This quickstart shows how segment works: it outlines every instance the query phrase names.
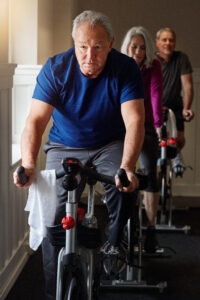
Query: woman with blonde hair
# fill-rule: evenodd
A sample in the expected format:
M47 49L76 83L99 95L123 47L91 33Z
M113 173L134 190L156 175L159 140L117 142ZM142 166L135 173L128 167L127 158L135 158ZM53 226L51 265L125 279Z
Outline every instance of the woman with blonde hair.
M144 87L145 97L145 137L142 151L140 155L140 165L146 169L148 178L148 185L144 192L144 202L148 223L144 245L146 252L150 253L155 252L159 247L156 235L155 225L158 207L159 198L157 178L157 173L158 141L161 137L161 127L163 122L162 111L163 78L160 61L154 57L153 43L147 30L143 27L139 26L140 27L132 27L127 33L122 43L121 52L133 58L140 68L142 74Z

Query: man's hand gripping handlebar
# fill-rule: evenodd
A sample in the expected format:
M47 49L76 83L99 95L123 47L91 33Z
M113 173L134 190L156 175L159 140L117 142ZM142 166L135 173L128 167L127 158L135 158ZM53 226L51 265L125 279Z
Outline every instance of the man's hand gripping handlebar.
M18 166L14 173L13 174L13 178L14 184L18 187L29 187L31 184L35 176L35 168L26 168L22 166Z

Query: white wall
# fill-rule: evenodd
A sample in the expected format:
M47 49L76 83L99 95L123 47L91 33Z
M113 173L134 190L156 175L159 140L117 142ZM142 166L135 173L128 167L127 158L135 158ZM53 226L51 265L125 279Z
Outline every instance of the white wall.
M19 140L24 123L30 106L33 88L34 88L36 76L39 70L38 61L38 38L39 34L38 25L38 0L0 0L0 34L1 39L0 48L0 138L1 142L0 161L0 262L0 300L4 299L24 266L30 254L30 250L28 246L29 228L27 220L28 215L24 211L27 198L27 190L16 188L13 183L12 174L18 164L20 164L19 155L16 162L16 149L19 150ZM52 27L48 25L46 35L44 28L46 27L41 25L40 40L47 40L46 56L50 54L50 44L52 51L53 45L53 38L51 42ZM49 1L43 2L47 9L43 6L43 16L47 16L44 11L48 11ZM46 20L41 24L48 23L49 16ZM37 167L41 169L44 167L39 165L40 159ZM12 148L12 141L16 143ZM14 62L19 65L10 64ZM14 88L13 85L13 77L14 79Z
M38 58L37 62L38 64L42 64L46 62L47 58L47 57L51 56L55 54L54 49L54 17L55 11L54 0L43 0L38 2L38 43L37 54Z
M38 35L38 0L9 0L10 5L9 8L10 9L9 14L9 23L10 27L9 38L9 63L28 64L37 64L37 53L38 39L37 41Z
M192 108L195 113L195 118L190 122L185 124L185 128L186 144L183 150L183 155L186 168L187 167L184 173L183 178L175 178L173 186L173 194L177 196L189 196L200 197L200 162L199 158L200 140L200 100L199 102L200 96L200 68L196 68L193 73L194 93L194 100L192 106ZM192 170L189 168L192 167Z
M24 207L27 195L27 191L23 190L20 191L15 188L12 181L12 173L15 166L12 165L11 156L12 158L12 128L11 124L12 120L12 96L13 76L16 65L12 64L0 64L0 138L1 142L0 161L0 238L0 299L4 299L5 295L16 278L19 272L27 260L28 254L24 246L28 235L27 215L24 212Z
M54 0L57 5L61 2L66 4L71 3L71 16L72 20L76 15L84 10L89 9L100 11L106 14L110 18L115 34L115 40L114 47L119 50L124 36L128 29L133 26L141 25L147 28L154 38L156 31L162 27L170 26L177 32L177 49L180 49L188 54L191 59L192 65L197 68L200 67L199 50L200 52L200 21L199 17L200 5L200 0L122 0L114 0L110 1L106 0L61 0ZM65 30L62 29L62 36L59 45L62 50L65 46ZM65 8L62 12L62 20L67 19L68 17L68 12ZM54 21L61 22L58 18ZM64 24L63 28L65 28L65 22Z
M76 12L76 0L75 1L71 0L54 0L55 5L54 3L55 8L54 13L54 49L55 53L57 53L65 51L70 48L73 44L72 37L71 38L72 21Z
M0 0L0 42L0 63L7 63L8 61L8 32L9 28L8 24L9 20L8 16L9 6L9 2L6 0Z
M27 116L31 101L32 90L35 85L37 75L41 66L24 66L13 64L0 64L0 138L1 142L0 161L0 249L0 299L4 299L10 289L15 281L27 260L30 254L30 250L28 246L29 228L27 219L28 215L24 210L27 199L28 189L19 189L14 186L12 175L18 164L20 164L20 157L16 158L16 153L12 153L12 141L14 136L16 144L19 149L19 140L26 116ZM40 170L43 167L38 164Z

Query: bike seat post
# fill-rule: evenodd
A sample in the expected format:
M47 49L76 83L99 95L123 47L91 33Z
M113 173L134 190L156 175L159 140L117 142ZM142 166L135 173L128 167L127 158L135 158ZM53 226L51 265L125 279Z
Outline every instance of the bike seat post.
M72 190L74 191L68 191L68 199L66 203L66 217L72 217L75 221L76 223L77 219L77 210L78 204L76 201L76 190ZM76 226L68 230L66 230L66 237L65 250L65 254L74 253L75 253L76 249L76 242L75 244L76 236Z
M63 159L62 164L65 174L62 184L64 188L68 191L68 195L66 205L66 217L67 221L66 226L66 235L65 250L65 254L69 254L77 252L76 251L76 231L77 215L78 203L76 198L76 192L81 180L81 176L80 176L82 168L82 164L79 160L75 158L71 158L67 157L67 158Z

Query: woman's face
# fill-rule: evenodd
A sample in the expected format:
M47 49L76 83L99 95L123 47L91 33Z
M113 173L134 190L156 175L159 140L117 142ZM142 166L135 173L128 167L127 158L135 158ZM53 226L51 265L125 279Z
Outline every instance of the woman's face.
M133 60L134 58L139 67L141 67L146 56L146 48L144 38L140 35L136 35L134 36L133 36L130 43L128 47L128 56L133 58Z

